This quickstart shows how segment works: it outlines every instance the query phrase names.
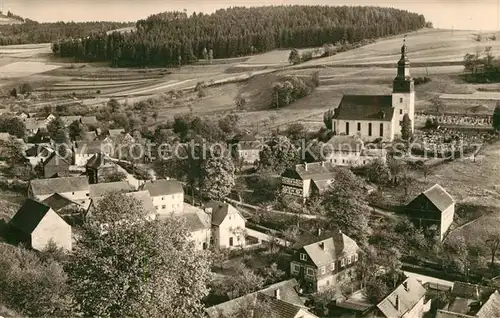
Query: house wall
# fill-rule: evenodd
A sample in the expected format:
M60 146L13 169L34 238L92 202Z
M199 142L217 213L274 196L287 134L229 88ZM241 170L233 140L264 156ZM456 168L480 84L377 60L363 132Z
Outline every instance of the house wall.
M306 188L303 181L299 179L293 179L285 177L281 177L282 185L282 192L285 194L290 194L295 196L304 197L304 189Z
M153 201L153 205L154 205L156 209L158 214L163 215L174 213L182 213L183 211L184 193L176 193L176 194L156 196L152 197Z
M394 138L394 133L393 126L392 122L388 121L378 121L374 120L372 121L348 120L344 120L334 119L333 122L334 126L334 130L337 134L342 135L357 136L366 141L371 141L381 137L383 140L392 141ZM383 124L383 136L380 136L380 124ZM372 125L372 133L370 137L369 133L369 126L370 122ZM346 132L346 123L349 123L349 133ZM361 130L358 130L358 122L360 125Z
M367 156L363 155L359 152L338 152L338 151L329 155L326 160L333 164L341 166L361 166L366 165L376 160L382 160L386 161L384 157L372 156Z
M316 318L318 317L309 312L303 309L300 309L294 317L295 318Z
M451 204L447 209L442 212L441 217L440 233L441 241L444 237L444 235L451 225L453 221L454 217L455 203Z
M60 158L57 158L57 155L50 160L50 161L45 164L43 170L44 176L45 178L49 178L56 174L60 177L64 177L69 176L69 163L66 162Z
M232 248L238 246L245 247L245 220L237 213L232 213L227 215L223 222L218 226L218 231L215 233L218 234L217 241L220 248L232 247L230 245L230 238L232 238L233 244Z
M238 149L236 153L237 154L237 158L238 160L243 159L243 162L247 164L255 164L253 163L260 160L259 150L257 149L248 149L242 150L244 149Z
M69 225L51 209L50 209L38 225L31 235L31 246L32 248L40 251L44 249L51 240L58 246L66 250L71 250L72 246L72 233L71 226Z
M425 298L425 296L423 296L414 307L402 316L402 318L422 318L427 311L429 311L430 307L430 300L426 303L424 302Z
M195 249L198 250L203 250L204 248L204 242L205 244L205 248L208 248L209 246L211 235L211 229L202 229L202 230L191 232L192 238L195 243Z

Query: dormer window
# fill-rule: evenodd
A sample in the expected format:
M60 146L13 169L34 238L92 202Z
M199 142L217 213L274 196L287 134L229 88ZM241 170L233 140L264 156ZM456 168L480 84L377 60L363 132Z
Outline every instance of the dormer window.
M352 257L350 256L346 259L348 259L348 264L351 264L352 262Z
M357 252L354 256L354 261L357 262L358 260L358 256Z
M331 265L331 270L334 271L335 269L335 263L334 261Z
M403 103L403 98L400 98L400 103Z
M403 110L401 108L400 110L400 115L404 114L403 113Z
M344 267L345 265L345 260L343 257L341 260L341 267Z
M307 255L303 253L301 253L300 256L300 260L305 261L307 261Z

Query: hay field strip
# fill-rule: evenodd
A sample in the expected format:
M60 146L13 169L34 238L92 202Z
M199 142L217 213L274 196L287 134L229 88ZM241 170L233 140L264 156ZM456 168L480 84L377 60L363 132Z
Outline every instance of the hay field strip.
M17 78L21 77L25 77L33 75L50 71L62 67L58 65L53 65L40 62L27 61L25 62L16 62L5 65L0 67L0 79Z

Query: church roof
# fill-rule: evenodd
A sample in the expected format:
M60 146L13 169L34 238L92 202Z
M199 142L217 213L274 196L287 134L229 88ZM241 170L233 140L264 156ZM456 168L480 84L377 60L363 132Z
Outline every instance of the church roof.
M388 121L392 121L394 110L392 107L392 95L344 95L337 109L336 108L334 118L342 120L369 120Z

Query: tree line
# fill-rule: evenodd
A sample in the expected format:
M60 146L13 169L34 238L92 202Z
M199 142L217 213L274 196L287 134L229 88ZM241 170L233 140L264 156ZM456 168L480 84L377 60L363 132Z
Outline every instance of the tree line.
M341 41L355 42L413 31L425 26L425 16L391 8L365 7L293 6L277 6L252 8L238 7L219 10L212 14L194 13L190 16L183 12L167 12L154 15L137 22L135 32L123 34L116 32L112 34L96 33L85 39L64 39L53 43L53 54L63 57L73 57L78 60L87 61L109 61L114 66L164 66L190 63L200 58L207 58L209 51L213 58L228 58L247 55L259 52L266 52L274 49L294 47L298 48L320 46L326 43L335 43Z
M94 33L101 33L129 26L131 26L131 23L113 22L98 21L92 22L67 22L41 23L28 19L24 19L24 23L20 24L6 25L0 25L0 45L13 45L39 43L50 43L60 39L79 38L90 36Z

